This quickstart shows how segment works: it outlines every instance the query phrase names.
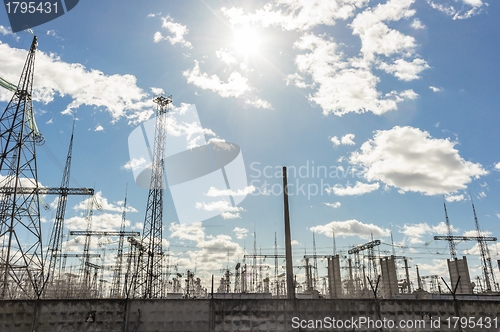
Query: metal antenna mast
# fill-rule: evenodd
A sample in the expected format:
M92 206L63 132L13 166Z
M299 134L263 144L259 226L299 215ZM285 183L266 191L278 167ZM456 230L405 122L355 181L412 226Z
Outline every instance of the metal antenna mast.
M72 154L72 150L75 125L75 120L74 118L71 137L65 166L61 183L62 192L59 196L56 215L49 243L48 251L49 259L49 267L48 271L49 277L49 284L52 284L54 278L56 262L61 253L62 249L63 230L64 224L64 218L66 209L66 205L68 197L68 192L67 188L69 188L70 173Z
M453 260L457 258L456 253L456 249L454 240L452 236L452 231L448 216L445 201L443 196L443 201L445 214L447 230L448 240L450 252L451 257Z
M36 144L43 144L43 137L37 128L33 113L32 94L34 67L37 39L35 35L32 42L16 91L0 118L0 174L2 178L0 182L0 187L9 187L14 188L12 192L1 195L0 200L0 236L2 240L2 248L0 252L0 279L1 285L0 298L18 297L20 292L23 297L35 297L39 298L43 290L45 280L44 263L40 218L40 209L38 191L39 184L38 180L36 158ZM26 194L21 190L27 188Z
M163 167L167 117L168 105L172 103L172 96L157 96L153 100L157 105L154 150L154 154L152 162L152 172L142 237L142 245L147 248L146 257L142 257L139 267L138 275L139 279L136 285L136 290L141 298L157 298L161 296L162 292L162 258L163 254L162 243L162 238L163 190L164 183L163 178Z

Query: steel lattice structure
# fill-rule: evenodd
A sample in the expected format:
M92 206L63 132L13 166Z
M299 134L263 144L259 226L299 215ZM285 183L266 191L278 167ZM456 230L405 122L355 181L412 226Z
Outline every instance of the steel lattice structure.
M127 204L127 192L125 196L122 214L122 220L120 229L120 233L116 265L113 277L111 293L111 297L118 297L121 295L120 288L122 270L123 262L123 249L125 233L126 216ZM141 234L136 234L139 235Z
M496 286L495 278L492 267L491 258L487 244L482 237L481 231L477 217L474 204L472 200L472 195L471 200L475 223L478 240L478 245L480 250L483 266L483 271L486 284L486 290L491 292L492 288L492 284Z
M0 258L0 277L1 285L0 298L11 298L16 297L39 298L43 290L45 279L44 262L40 218L40 207L37 189L39 186L36 159L36 144L43 144L43 138L37 128L33 113L32 96L35 56L38 38L34 37L16 90L0 119L0 187L10 187L14 188L13 192L0 194L0 241L1 245ZM24 194L19 191L25 188L33 189Z
M48 251L49 259L48 275L51 284L53 280L55 272L55 268L58 256L61 252L62 248L62 244L64 223L64 218L66 209L66 205L68 197L68 192L63 190L59 196L57 207L56 215L49 243ZM73 122L72 134L71 135L66 162L60 188L68 188L69 186L72 151L74 134L75 122Z
M141 243L147 249L145 253L140 256L138 267L137 280L135 286L135 295L144 298L158 298L162 296L162 258L163 254L162 243L162 238L163 192L164 183L163 174L163 166L165 145L166 129L168 107L172 102L172 96L158 96L153 100L157 105L155 134L154 149L154 154L152 160L152 166L151 178Z
M443 201L446 221L447 231L447 238L449 245L450 253L452 260L453 260L457 258L456 253L456 249L455 242L452 235L452 231L451 224L450 224L445 203L443 199Z

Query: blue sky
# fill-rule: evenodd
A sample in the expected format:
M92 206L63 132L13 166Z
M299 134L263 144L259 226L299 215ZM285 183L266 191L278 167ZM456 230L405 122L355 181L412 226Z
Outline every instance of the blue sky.
M445 234L443 203L444 195L455 235L468 234L475 228L469 196L470 190L484 235L499 236L500 157L497 152L499 88L499 3L480 0L440 0L232 1L126 1L82 1L66 15L32 29L39 39L35 76L35 98L36 120L47 142L38 152L40 182L47 186L59 186L62 168L48 156L52 152L63 166L71 133L72 113L77 117L72 169L73 186L95 187L104 209L95 213L94 228L119 229L122 202L128 183L129 229L141 230L148 191L135 184L128 144L129 133L152 116L154 94L161 90L173 96L174 111L195 104L201 125L194 133L184 130L183 135L202 135L205 140L233 142L240 146L248 180L247 197L235 208L215 207L222 215L191 224L180 224L170 193L165 194L164 237L179 271L196 268L199 275L218 274L220 269L242 260L243 251L252 252L254 230L263 253L273 253L275 231L280 249L283 245L283 217L282 196L265 191L282 182L275 170L284 165L300 173L288 180L304 189L289 197L296 266L301 264L300 254L312 252L313 230L318 254L332 254L331 229L335 229L337 249L345 254L350 246L381 238L381 255L392 253L390 234L392 229L397 255L409 256L412 276L418 264L423 275L438 274L446 277L447 243L430 242L435 234ZM11 34L6 12L0 10L0 77L16 84L32 37L27 31ZM66 214L67 230L84 228L80 198L71 198ZM460 256L468 254L472 277L481 274L475 242L457 244ZM53 210L44 211L44 233L48 235L55 212L54 198L46 197ZM67 249L78 251L82 247L74 238L67 241ZM0 90L0 105L6 106L11 92ZM495 269L499 247L489 245ZM329 170L327 177L311 173L320 166ZM114 262L109 253L106 264Z

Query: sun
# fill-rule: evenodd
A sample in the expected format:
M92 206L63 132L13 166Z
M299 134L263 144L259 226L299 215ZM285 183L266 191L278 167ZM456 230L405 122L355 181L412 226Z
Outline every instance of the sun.
M250 26L241 26L233 29L232 46L236 52L242 55L247 56L259 54L262 43L262 39L257 30Z

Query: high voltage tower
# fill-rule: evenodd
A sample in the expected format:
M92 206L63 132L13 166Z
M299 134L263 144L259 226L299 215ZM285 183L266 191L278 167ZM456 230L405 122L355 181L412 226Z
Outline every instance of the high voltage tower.
M55 267L58 256L61 252L62 248L63 230L64 218L66 209L66 205L68 197L68 192L64 190L59 197L57 204L57 209L54 224L49 242L48 252L49 258L49 266L48 270L49 280L50 284L54 279ZM74 118L71 137L65 166L61 183L61 188L68 188L69 186L72 152L75 124L75 120Z
M159 96L152 99L157 105L154 150L154 154L152 160L152 165L151 178L141 243L147 250L140 253L138 268L137 279L135 286L135 295L144 298L158 298L162 296L162 258L163 254L162 243L162 236L163 194L164 178L163 180L164 157L167 117L168 107L172 102L172 96Z
M450 254L452 259L456 259L457 258L456 253L456 249L455 242L452 235L452 229L448 216L445 202L443 197L443 201L446 221L447 231L448 240L449 244Z
M43 137L37 128L34 117L32 103L32 94L34 67L37 39L34 37L16 90L0 119L0 173L2 177L0 181L0 186L14 188L11 192L0 194L0 236L2 240L2 247L0 252L1 284L0 298L12 297L16 293L22 293L24 297L40 297L45 281L45 277L40 218L40 210L39 195L37 190L39 186L36 161L36 144L43 144ZM20 193L18 188L27 188L26 192Z
M113 277L111 292L111 297L118 297L121 295L120 288L120 284L122 271L123 261L123 249L125 234L126 217L127 203L127 190L126 190L122 214L122 220L120 229L120 233L118 249L117 255L116 266Z
M496 286L494 272L493 274L493 269L491 261L491 258L487 244L482 237L480 228L475 209L474 204L472 200L472 196L470 196L474 217L475 224L481 256L483 263L483 271L486 284L486 290L491 292L492 288L491 283Z

